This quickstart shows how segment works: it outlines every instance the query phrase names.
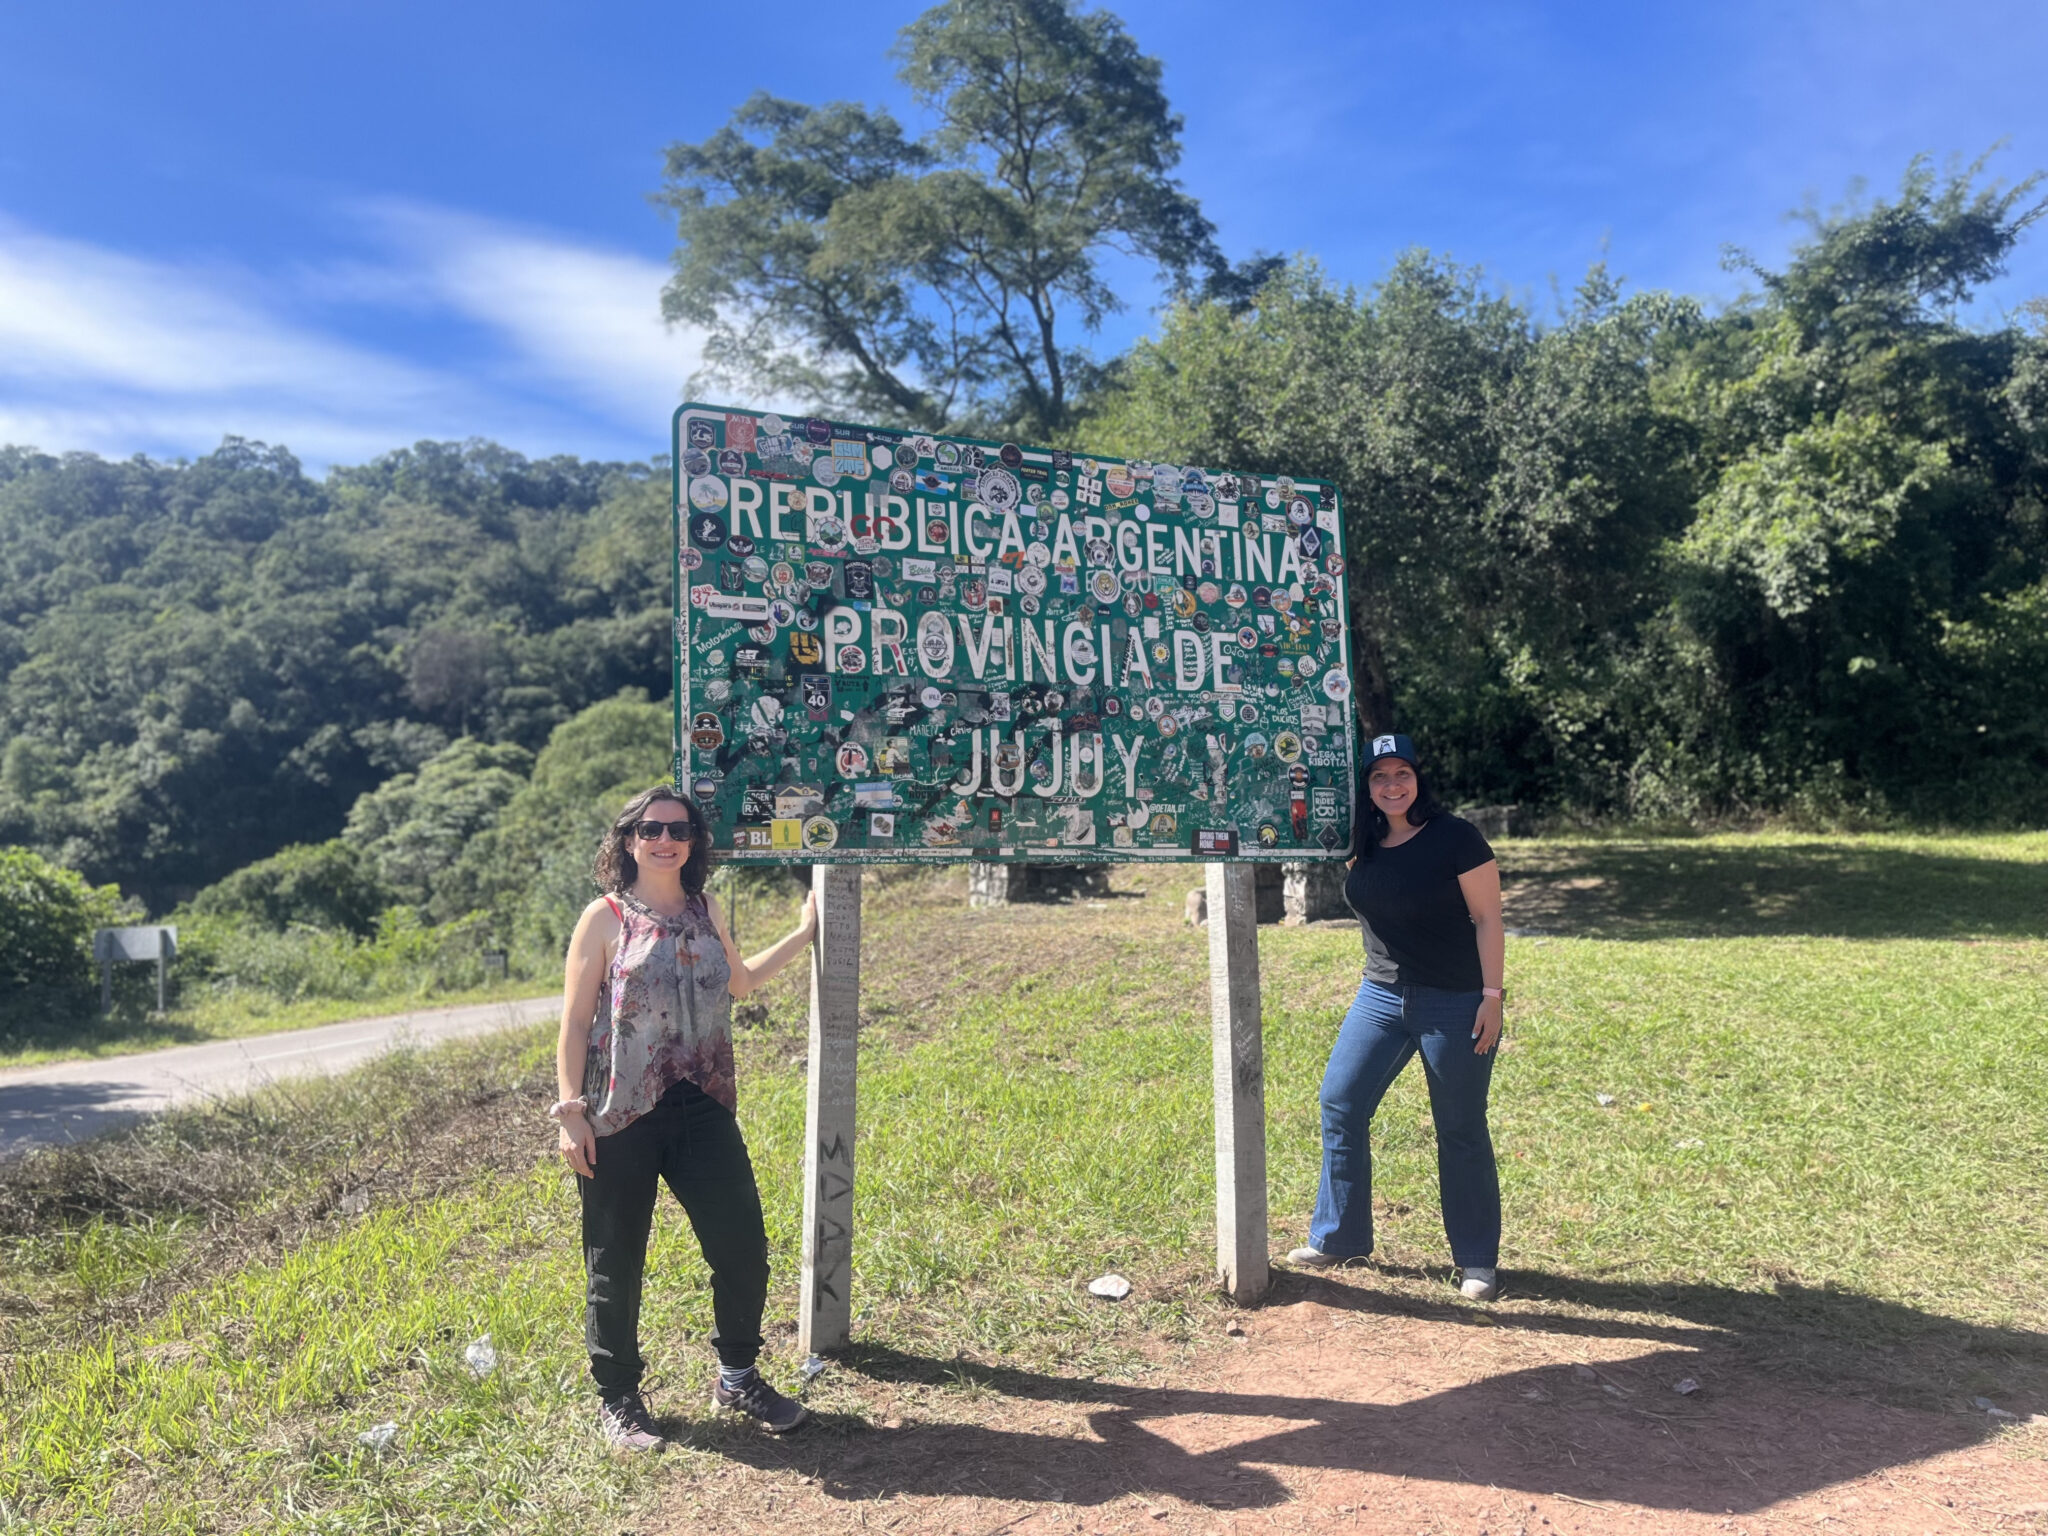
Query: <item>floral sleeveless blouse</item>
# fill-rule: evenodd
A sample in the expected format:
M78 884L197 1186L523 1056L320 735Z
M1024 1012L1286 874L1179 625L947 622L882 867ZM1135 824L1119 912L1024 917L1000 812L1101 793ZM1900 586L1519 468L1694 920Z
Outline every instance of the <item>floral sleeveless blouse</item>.
M688 896L683 914L666 918L624 891L613 897L622 925L606 988L602 988L589 1036L583 1089L594 1131L600 1137L615 1133L650 1110L677 1081L687 1080L729 1109L736 1109L736 1082L731 1029L730 968L703 895Z

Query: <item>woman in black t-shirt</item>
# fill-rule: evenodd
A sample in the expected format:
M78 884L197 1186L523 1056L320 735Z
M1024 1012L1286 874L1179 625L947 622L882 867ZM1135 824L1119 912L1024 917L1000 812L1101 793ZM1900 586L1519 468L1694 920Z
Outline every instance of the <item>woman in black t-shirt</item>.
M1504 948L1498 864L1482 833L1434 803L1417 771L1413 742L1399 734L1374 737L1357 817L1346 897L1361 919L1367 962L1359 992L1340 1029L1320 1092L1324 1166L1307 1244L1287 1256L1297 1266L1325 1268L1373 1251L1370 1121L1389 1086L1412 1056L1423 1058L1436 1136L1444 1223L1466 1298L1490 1301L1495 1295L1501 1219L1497 1171L1485 1114L1494 1052L1502 1027Z

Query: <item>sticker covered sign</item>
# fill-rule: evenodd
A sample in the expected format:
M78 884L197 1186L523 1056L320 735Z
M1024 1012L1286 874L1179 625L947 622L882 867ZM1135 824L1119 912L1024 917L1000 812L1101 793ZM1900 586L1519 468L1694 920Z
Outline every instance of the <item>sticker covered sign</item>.
M1060 862L1315 858L1346 853L1356 788L1341 513L1335 488L1314 480L1142 462L687 404L675 414L676 777L699 797L721 852L761 863L1031 858Z

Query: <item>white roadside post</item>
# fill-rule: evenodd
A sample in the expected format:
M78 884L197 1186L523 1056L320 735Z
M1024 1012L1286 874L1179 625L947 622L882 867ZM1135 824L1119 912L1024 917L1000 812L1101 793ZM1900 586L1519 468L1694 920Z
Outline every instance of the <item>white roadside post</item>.
M813 865L813 891L817 901L818 929L812 952L806 1131L804 1216L798 1348L808 1356L848 1343L851 1323L850 1284L853 1217L856 1080L861 920L861 870L858 866Z
M1252 864L1211 862L1207 867L1215 1136L1218 1273L1227 1292L1240 1305L1260 1299L1269 1283L1266 1129L1256 899L1256 869Z

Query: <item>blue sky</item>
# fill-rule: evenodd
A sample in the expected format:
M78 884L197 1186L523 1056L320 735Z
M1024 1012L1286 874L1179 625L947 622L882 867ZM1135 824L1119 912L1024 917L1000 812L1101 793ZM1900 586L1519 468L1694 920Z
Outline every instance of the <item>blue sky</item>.
M886 51L914 7L386 2L55 4L0 7L0 444L193 456L232 433L286 444L317 469L425 438L488 436L526 453L638 458L663 451L667 418L695 364L696 339L657 318L672 229L651 202L666 142L705 137L755 88L800 100L884 101L915 121ZM1167 93L1186 120L1182 174L1233 254L1309 252L1339 278L1369 285L1406 246L1444 250L1543 307L1602 255L1634 284L1728 300L1741 284L1719 267L1724 243L1779 259L1799 233L1784 214L1809 199L1837 203L1859 176L1888 191L1915 152L1972 158L2004 139L1993 173L2011 180L2048 164L2048 7L2038 3L1617 5L1142 2L1113 7L1164 68ZM1977 312L1988 321L2048 287L2048 234L2036 235ZM1154 323L1143 273L1130 272L1130 307L1097 341L1114 351Z

